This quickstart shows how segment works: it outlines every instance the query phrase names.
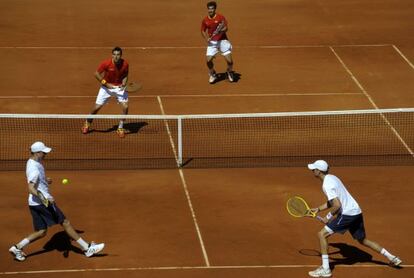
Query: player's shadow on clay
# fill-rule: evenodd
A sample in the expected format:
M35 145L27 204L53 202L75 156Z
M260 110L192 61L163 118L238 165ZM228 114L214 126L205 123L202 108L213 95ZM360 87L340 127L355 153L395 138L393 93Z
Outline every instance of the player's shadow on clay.
M146 122L129 122L131 123L126 123L124 124L125 134L136 134L144 127L148 125L148 123ZM113 125L113 126L109 128L104 130L96 129L92 129L90 130L91 134L93 132L107 133L114 132L118 129L118 125Z
M373 260L373 256L369 253L362 250L357 247L343 243L331 243L330 246L338 249L338 253L342 255L342 258L332 258L331 266L332 270L337 265L352 265L358 263L373 263L379 265L387 265L389 264L383 261Z
M222 73L217 73L217 78L214 84L225 80L228 80L228 77L227 72L220 72ZM233 72L233 83L237 83L241 78L241 74L236 72Z
M84 253L80 248L73 245L72 246L72 241L70 237L63 231L61 231L56 233L47 241L43 247L43 249L29 254L28 253L27 257L35 256L54 251L57 251L61 253L63 257L68 258L70 253L71 252L84 255ZM94 256L98 257L103 256L107 256L107 254L95 254ZM78 234L81 234L85 232L78 230L76 230Z
M362 250L357 247L343 243L329 243L330 249L334 249L329 252L330 265L333 270L337 265L352 265L358 263L372 263L380 265L388 265L387 263L382 261L374 260L372 255ZM312 249L300 249L299 253L306 256L321 256L320 252L316 250Z

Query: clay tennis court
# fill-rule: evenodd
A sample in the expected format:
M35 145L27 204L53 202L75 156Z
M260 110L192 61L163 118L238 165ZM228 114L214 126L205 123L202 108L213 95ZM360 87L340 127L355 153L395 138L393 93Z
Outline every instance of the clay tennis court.
M142 82L143 88L139 93L130 95L130 115L172 115L346 110L414 107L414 50L413 29L414 3L408 0L352 1L323 0L311 1L260 0L256 1L234 0L218 1L218 12L224 14L229 22L229 37L234 47L235 71L241 75L237 83L223 81L210 86L204 60L205 46L199 32L200 21L206 14L205 1L103 1L2 0L0 4L0 24L2 59L0 71L0 113L59 114L87 114L94 102L99 85L92 75L100 62L110 57L112 48L118 44L124 49L123 57L130 63L130 79ZM121 170L46 171L54 180L51 189L60 207L86 240L106 242L103 255L87 259L57 226L49 230L47 237L29 245L25 251L29 256L24 263L15 262L6 250L33 230L27 205L27 189L24 171L0 171L1 220L0 259L0 276L9 277L158 277L308 277L307 272L320 265L319 244L316 234L322 225L311 219L294 219L287 214L285 204L289 196L299 194L315 206L325 201L320 184L305 167L254 167L241 168L204 168ZM351 165L332 165L332 173L341 178L363 209L368 237L403 259L402 269L391 268L384 257L362 247L347 234L330 237L330 257L334 277L414 277L411 233L413 226L412 206L414 173L412 165L377 166ZM26 149L30 146L14 146L9 134L2 134L0 147L4 150L13 147ZM120 109L113 99L100 114L120 114ZM225 61L219 56L215 61L218 72L225 72ZM59 144L54 144L54 153L65 152ZM61 178L70 178L70 185L60 185ZM410 148L414 147L412 139L406 142ZM221 136L211 131L211 137ZM80 134L80 127L72 132Z

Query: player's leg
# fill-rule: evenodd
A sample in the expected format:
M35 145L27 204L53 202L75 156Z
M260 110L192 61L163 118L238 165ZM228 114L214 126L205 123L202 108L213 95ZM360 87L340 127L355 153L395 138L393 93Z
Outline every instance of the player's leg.
M90 257L93 255L102 251L105 245L106 244L102 243L97 244L93 242L89 243L84 240L76 231L73 227L68 219L65 219L61 224L63 228L70 238L71 238L76 241L84 252L85 256Z
M87 134L89 132L91 124L92 124L93 120L94 119L91 118L87 119L81 129L83 134ZM103 106L104 105L95 104L93 108L90 113L92 115L94 115L98 113L99 111Z
M103 106L103 105L107 103L107 102L111 96L108 91L108 89L101 86L98 93L95 103L90 113L92 115L94 115L98 113ZM81 129L83 134L87 134L93 121L94 120L90 118L85 121L85 122Z
M359 216L353 223L349 230L354 239L358 240L359 243L386 257L390 262L391 265L397 266L401 264L402 263L401 259L394 255L389 252L379 244L377 242L367 239L366 236L363 218L362 214L359 215Z
M206 62L209 72L209 83L212 84L216 82L217 80L217 76L216 72L214 68L214 63L213 61L215 57L213 56L207 56L207 62Z
M329 266L328 243L327 238L331 235L335 233L343 233L349 229L349 226L353 219L352 217L348 217L343 215L339 215L333 219L327 224L326 224L322 230L318 232L318 236L320 243L321 252L322 258L322 265L318 268L313 271L309 271L309 275L313 277L330 277L332 274Z
M117 100L121 107L123 115L128 115L129 105L128 96L128 92L126 91L119 91L117 95ZM124 138L125 136L125 132L124 125L125 119L121 119L118 126L117 133L120 138Z
M220 43L219 47L220 51L224 57L226 61L227 65L227 72L228 80L231 82L235 81L234 80L233 62L232 51L232 46L229 40L221 40Z
M208 68L209 74L209 82L210 84L214 84L217 80L217 75L215 70L213 61L215 57L218 52L218 42L212 41L210 41L207 47L206 56L206 63Z
M124 138L125 136L125 132L124 125L125 119L121 119L118 126L117 133L120 138ZM123 115L128 115L128 111L129 107L128 102L120 102L121 108L122 106L122 111Z
M19 242L16 244L10 247L9 251L12 255L17 261L23 261L26 259L26 255L23 251L23 249L31 243L47 235L47 229L42 229L37 231L36 231L27 236Z
M37 240L46 236L47 234L47 229L42 229L37 231L36 231L26 237L29 241L31 243ZM18 248L22 248L24 247L22 242L21 242L16 245Z
M25 252L24 254L23 249L31 243L43 237L47 234L47 230L48 224L44 214L46 208L42 205L37 206L29 206L30 214L31 212L33 226L35 231L23 239L18 243L10 247L9 252L13 255L16 260L20 261L24 261L26 257Z
M320 243L320 250L322 255L327 255L328 253L328 242L327 238L332 234L324 228L320 230L317 235Z
M82 250L86 251L89 245L88 243L83 240L73 227L68 219L65 219L61 224L64 230L68 235L71 239L75 240L80 246L82 249Z
M398 257L392 254L376 242L370 240L366 238L357 241L361 244L375 251L380 254L381 254L388 259L390 264L394 266L399 266L402 262L402 260Z
M233 60L231 52L230 54L224 56L225 59L227 63L227 75L228 79L230 82L234 82L234 77L233 64Z
M320 247L322 260L322 265L313 271L309 271L309 275L313 277L330 277L331 273L329 265L328 246L328 237L333 233L325 228L324 226L324 228L319 231L317 235L320 243Z
M103 104L99 104L95 103L95 104L90 112L91 115L94 115L98 113L103 106ZM94 119L87 119L87 121L91 124L93 120Z

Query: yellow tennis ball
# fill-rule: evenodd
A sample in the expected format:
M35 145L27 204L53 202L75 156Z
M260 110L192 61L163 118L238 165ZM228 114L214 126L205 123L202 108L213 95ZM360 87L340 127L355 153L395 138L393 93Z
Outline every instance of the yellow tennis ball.
M67 185L65 184L69 184L69 180L65 178L66 179L62 179L62 184Z

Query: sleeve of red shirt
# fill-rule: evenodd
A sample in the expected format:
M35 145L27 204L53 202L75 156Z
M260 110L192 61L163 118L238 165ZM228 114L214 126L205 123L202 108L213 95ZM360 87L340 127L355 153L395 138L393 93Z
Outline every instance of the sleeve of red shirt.
M207 26L204 19L203 20L201 24L201 31L205 31L207 28Z
M102 72L106 71L108 65L107 61L103 61L99 66L97 69L98 74L99 73L103 73Z
M128 62L124 60L126 65L125 64L125 69L122 79L128 76L129 72L129 63Z

